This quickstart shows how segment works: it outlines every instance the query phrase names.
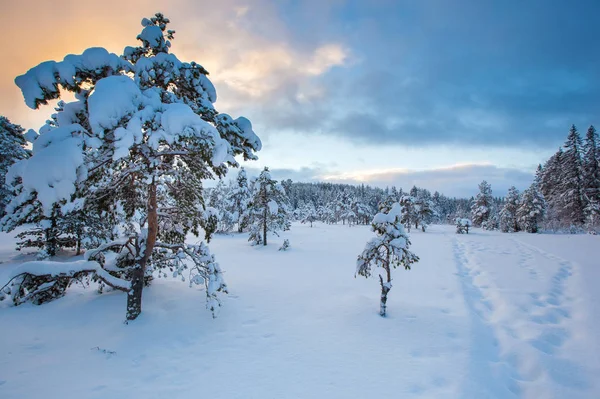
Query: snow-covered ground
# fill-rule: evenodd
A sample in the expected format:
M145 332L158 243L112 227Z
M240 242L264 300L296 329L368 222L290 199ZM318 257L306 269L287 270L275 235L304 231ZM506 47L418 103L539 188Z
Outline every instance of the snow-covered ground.
M42 306L3 307L0 311L0 398L262 398L600 398L600 345L600 267L600 236L505 234L474 229L470 235L456 235L452 226L432 226L427 233L412 232L413 251L422 258L411 271L394 270L394 286L389 295L387 319L378 315L379 282L375 279L353 278L356 258L372 234L367 227L316 224L313 228L299 224L266 247L249 247L245 235L217 236L210 245L225 272L230 291L217 320L205 308L205 294L178 281L160 280L144 292L143 314L134 322L124 326L125 296L121 292L98 295L91 289L73 289L66 297ZM11 239L4 235L0 242L0 282L4 279L17 260ZM284 238L290 238L291 248L288 252L276 251Z

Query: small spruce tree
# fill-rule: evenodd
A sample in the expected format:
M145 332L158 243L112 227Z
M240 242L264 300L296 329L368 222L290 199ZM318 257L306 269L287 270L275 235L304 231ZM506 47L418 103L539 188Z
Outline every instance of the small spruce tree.
M484 227L488 224L486 223L490 218L493 205L493 200L491 186L488 182L484 180L479 185L479 189L480 191L477 195L472 205L471 210L471 218L472 222L475 227Z
M519 227L517 221L517 212L519 205L519 193L515 186L510 187L507 195L505 199L504 205L500 213L500 227L503 232L508 232L510 233L519 231Z
M523 192L516 215L518 224L522 230L531 233L537 233L539 230L543 220L546 210L546 204L543 196L536 183L533 183L530 187Z

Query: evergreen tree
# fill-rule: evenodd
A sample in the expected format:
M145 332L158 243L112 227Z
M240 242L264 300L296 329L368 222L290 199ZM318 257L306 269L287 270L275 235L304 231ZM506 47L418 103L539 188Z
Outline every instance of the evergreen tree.
M279 231L284 231L289 230L291 224L289 220L287 205L287 199L284 188L274 180L273 180L267 167L265 167L256 181L255 191L250 208L250 233L249 240L254 245L267 245L267 233L271 232L277 235Z
M228 202L231 207L230 211L232 214L234 219L238 226L238 232L241 233L247 228L249 221L249 206L251 199L251 195L245 170L242 167L239 172L235 183L229 192L228 197L229 197Z
M309 203L305 204L302 214L301 222L302 224L309 223L311 228L313 227L313 222L317 221L318 217L317 212L313 204L309 202Z
M0 217L4 215L4 210L13 195L10 185L13 182L5 180L8 172L9 167L18 161L29 158L32 153L24 147L26 147L26 141L24 133L25 130L20 126L12 123L4 116L0 116Z
M561 218L564 222L570 225L579 226L583 225L585 219L584 212L585 206L583 196L582 171L581 158L581 139L575 125L572 125L566 141L564 145L564 152L561 161L561 166L562 174L560 182Z
M394 201L390 207L387 202L383 202L379 212L372 220L371 229L377 235L367 243L362 253L358 256L356 274L367 278L371 276L374 268L382 268L383 275L379 272L379 278L381 287L380 316L386 316L386 310L387 296L392 287L391 269L401 266L410 271L412 264L419 261L418 257L409 250L411 243L408 235L405 231L401 220L402 214L401 205Z
M186 234L202 227L210 234L201 180L224 176L228 166L238 166L234 156L242 154L244 159L256 159L254 153L262 146L246 118L234 119L215 110L216 93L205 69L200 64L182 62L169 51L175 32L166 28L170 21L160 13L149 19L143 18L138 47L127 47L121 57L100 48L90 48L80 55L69 55L61 62L45 62L17 78L16 82L23 92L27 105L34 109L61 96L61 90L74 93L76 100L58 110L55 126L49 125L34 143L33 155L22 170L36 170L46 174L44 179L31 179L29 174L21 173L20 200L39 201L45 214L49 215L57 203L64 202L67 208L82 209L90 205L108 213L107 218L114 221L119 239L87 251L79 270L73 262L69 263L69 276L57 271L50 274L37 274L32 270L13 279L15 304L32 297L51 281L68 281L89 273L108 285L127 293L127 319L134 319L141 313L143 284L153 272L162 273L166 267L179 276L188 269L190 282L205 285L209 309L216 311L219 304L218 293L227 290L220 269L205 244L189 245L183 241Z
M519 231L519 227L517 221L517 211L519 207L519 193L515 186L511 186L505 199L504 205L500 213L500 227L503 232L510 232L510 233Z
M400 198L401 210L401 221L405 228L410 232L412 224L416 224L418 227L418 219L417 210L415 204L415 198L410 195L405 195Z
M586 205L585 210L585 214L588 225L592 228L596 227L600 221L600 168L599 161L600 149L598 146L598 135L594 126L590 126L586 134L585 143L583 147L582 175L583 193Z
M560 227L561 223L560 218L562 207L561 191L562 169L562 164L563 152L561 148L546 161L540 175L535 177L540 180L539 185L539 189L543 196L546 202L546 212L545 221L546 227L555 230Z
M419 189L417 192L417 196L414 202L415 208L415 228L421 227L421 229L424 233L426 228L430 223L434 215L433 204L431 200L431 195L429 191L424 189Z
M536 183L535 183L523 192L517 212L517 221L520 228L530 233L535 233L539 231L542 222L545 214L546 205L543 196Z
M216 210L218 220L216 230L217 233L229 233L234 227L237 221L237 217L234 213L233 206L230 195L231 189L226 186L224 180L220 180L212 190L211 188L208 201L209 206Z
M490 218L493 205L493 200L491 187L489 183L484 180L479 185L479 189L480 191L477 195L471 207L471 218L472 222L475 227L486 227L487 223Z

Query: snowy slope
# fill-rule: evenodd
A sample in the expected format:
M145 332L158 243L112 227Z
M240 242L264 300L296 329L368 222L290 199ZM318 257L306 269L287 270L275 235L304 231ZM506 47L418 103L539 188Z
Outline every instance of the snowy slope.
M598 280L597 260L600 256L599 238L588 236L505 234L474 229L471 235L456 235L452 226L432 226L427 233L412 232L413 251L422 259L411 271L394 270L394 285L389 295L387 319L378 316L379 282L354 276L355 260L372 233L365 227L330 226L316 223L314 228L299 224L266 247L250 247L246 235L218 236L210 245L221 265L231 292L217 320L204 307L205 294L180 282L160 280L144 292L144 311L131 325L124 325L125 296L121 293L97 295L90 289L74 289L64 298L41 307L28 305L0 308L0 399L44 397L76 398L442 398L600 398L600 389L593 377L599 373L598 298L592 279ZM11 241L5 237L0 243L0 280L13 267ZM290 238L291 248L288 252L276 251L284 238Z

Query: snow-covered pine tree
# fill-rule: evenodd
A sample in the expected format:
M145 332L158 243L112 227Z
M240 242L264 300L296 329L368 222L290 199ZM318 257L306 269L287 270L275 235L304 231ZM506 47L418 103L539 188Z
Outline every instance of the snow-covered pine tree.
M305 204L302 213L302 217L301 222L302 224L309 223L311 228L313 227L313 222L317 221L318 217L317 212L312 202L310 202Z
M554 230L558 229L562 225L559 219L562 208L561 190L562 170L563 149L559 147L558 151L549 158L544 165L539 176L539 183L538 187L546 202L545 227Z
M426 228L430 223L434 215L433 206L431 199L431 195L429 191L424 189L420 189L415 200L415 228L421 227L422 232L425 232Z
M251 193L248 185L248 181L246 171L241 167L235 182L230 189L227 202L230 204L230 212L233 216L233 218L237 224L239 233L242 233L247 227L249 223L249 205L251 201Z
M582 168L581 161L581 151L582 145L580 136L575 126L576 125L572 125L564 145L564 151L561 164L562 176L559 187L560 187L562 207L560 211L562 220L569 226L579 226L583 225L585 220L584 211L585 206L583 196Z
M556 194L554 200L557 210L557 217L562 228L568 228L572 231L576 230L583 224L585 216L585 204L583 184L582 151L582 142L579 133L574 125L572 125L564 145L559 154L560 179L556 186Z
M169 22L161 13L151 18L142 20L143 30L139 36L140 46L126 48L122 58L101 48L90 48L80 55L69 55L61 62L44 62L16 79L28 106L35 108L61 96L62 91L74 92L76 101L67 104L58 114L58 126L50 128L35 140L33 154L16 174L22 179L22 199L33 198L40 202L45 213L49 213L57 202L64 201L75 209L91 203L110 213L121 235L118 239L86 252L84 262L54 263L51 271L36 264L24 264L24 271L11 279L13 301L18 304L27 299L35 300L43 295L49 284L91 274L111 287L127 292L127 319L134 319L140 314L145 276L166 268L181 276L188 269L190 283L205 284L209 308L214 312L219 305L218 293L226 290L221 271L205 244L189 245L182 241L188 231L196 231L204 222L202 180L225 176L228 165L237 166L234 156L240 154L246 159L256 159L255 153L262 146L246 118L234 119L215 110L216 92L203 67L195 62L182 62L168 51L175 32L166 29Z
M536 182L534 182L531 186L522 193L516 215L517 219L517 222L521 229L530 233L534 233L538 232L544 217L546 208L546 204L543 196Z
M400 200L402 214L401 217L401 221L405 228L410 232L411 227L413 223L416 223L418 227L418 221L417 210L415 204L415 197L408 195L403 195Z
M216 232L221 234L228 233L233 229L237 221L237 217L233 212L233 205L230 200L231 200L230 194L231 190L231 186L226 186L224 180L219 180L216 186L210 190L208 201L209 206L217 210L218 220Z
M594 126L590 126L587 131L585 141L583 148L583 158L582 163L583 171L582 175L583 193L586 205L584 210L586 218L586 222L590 229L596 229L600 223L600 149L598 145L598 135Z
M503 208L500 212L500 227L503 232L508 232L510 233L519 231L519 226L517 222L517 211L519 207L519 193L515 186L511 186L508 191L507 195L505 199Z
M26 130L19 125L11 123L6 117L0 115L0 217L4 216L4 211L6 206L11 199L14 193L10 188L11 182L5 180L9 167L19 160L26 159L31 156L31 151L25 148L27 143L26 137L24 133Z
M367 278L371 276L374 268L381 268L384 274L379 273L379 277L381 289L380 310L380 316L386 316L387 296L392 287L391 269L401 266L410 271L412 263L418 262L419 258L409 250L411 243L408 235L405 231L402 221L402 211L400 203L394 202L390 207L387 202L383 202L379 212L372 220L371 227L376 236L367 243L364 250L357 258L356 274Z
M254 245L267 245L267 236L270 231L278 236L278 231L284 231L289 230L291 224L289 220L289 216L287 208L287 199L284 188L277 181L272 179L268 167L265 167L256 181L255 186L255 190L250 207L250 232L249 241Z
M479 185L479 189L480 191L477 195L471 207L471 218L472 222L475 227L485 227L488 220L490 218L491 210L493 206L493 200L491 186L487 181L483 180Z

